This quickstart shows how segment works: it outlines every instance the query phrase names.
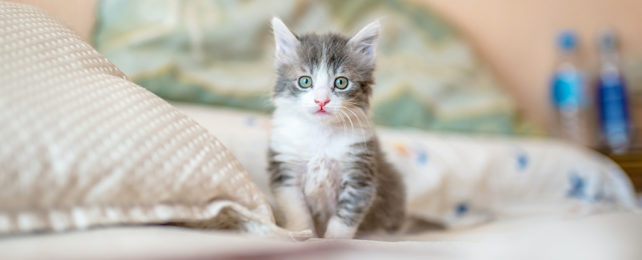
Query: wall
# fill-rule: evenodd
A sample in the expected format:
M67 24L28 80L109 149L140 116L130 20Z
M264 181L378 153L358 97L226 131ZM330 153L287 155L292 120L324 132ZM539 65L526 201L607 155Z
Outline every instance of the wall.
M636 60L642 62L642 0L411 0L430 7L442 14L444 18L452 23L471 41L478 52L489 65L510 93L515 96L523 112L540 123L546 124L550 123L551 113L548 98L548 83L552 67L555 61L554 37L560 28L575 28L580 35L583 46L581 51L588 63L595 64L595 35L598 30L608 25L616 29L621 35L623 55L627 61ZM12 0L39 6L59 18L79 33L83 39L88 40L95 15L94 8L97 0L67 0L61 1L39 0ZM642 100L639 100L637 109L638 123L642 125ZM639 65L638 79L642 83L642 65ZM642 89L641 83L635 86Z
M44 10L53 16L59 19L78 33L85 41L89 41L91 30L94 24L95 16L95 7L98 0L8 0L11 2L18 2L36 6Z
M628 63L634 60L642 62L642 1L638 0L416 0L440 12L448 20L455 24L475 46L477 50L492 68L500 80L517 99L524 112L541 123L550 123L551 112L548 100L548 82L555 59L554 38L560 28L574 28L579 34L584 48L580 51L588 63L596 64L595 40L596 32L605 26L612 26L621 36L623 55ZM642 109L638 109L637 116L642 116Z

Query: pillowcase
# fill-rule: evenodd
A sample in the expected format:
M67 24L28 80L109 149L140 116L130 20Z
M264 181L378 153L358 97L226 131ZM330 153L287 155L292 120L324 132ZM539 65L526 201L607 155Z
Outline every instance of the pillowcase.
M194 102L267 112L271 109L270 95L275 81L275 71L273 63L274 42L269 24L271 16L280 16L296 33L333 31L352 33L374 19L382 19L382 35L379 40L377 55L376 84L372 101L374 120L378 124L396 127L409 127L434 130L501 134L530 133L535 131L518 116L514 102L500 87L489 71L479 61L468 45L453 28L437 15L410 1L395 0L351 1L308 1L304 0L280 1L278 5L268 1L143 1L112 0L100 2L94 36L94 45L137 83L164 98L176 101Z
M33 7L12 3L0 2L0 235L37 231L64 230L118 224L173 223L221 228L235 228L255 233L272 234L286 233L274 225L271 209L245 170L220 142L205 129L150 92L126 80L125 75L71 31L54 19Z

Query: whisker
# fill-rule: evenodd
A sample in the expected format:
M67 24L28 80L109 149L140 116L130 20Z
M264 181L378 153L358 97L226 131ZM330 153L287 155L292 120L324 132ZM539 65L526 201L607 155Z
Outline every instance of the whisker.
M344 113L340 113L342 114L336 114L340 116L341 121L343 125L344 131L344 133L347 133L347 127L346 123L344 119ZM336 111L343 112L339 110L338 110Z
M354 132L354 125L352 121L349 116L344 112L346 111L340 110L337 111L341 111L346 117L349 121L351 126L351 131Z
M355 118L359 121L359 125L362 126L364 126L360 119L360 117L356 115L357 114L353 112L351 108L346 108L347 111L351 113L351 114L355 116Z
M365 121L366 120L368 128L374 127L373 126L373 125L372 121L368 118L368 114L364 111L361 109L356 109L358 113L359 112L362 113L364 117Z
M361 132L360 131L359 136L360 134L363 140L363 147L365 151L369 151L370 150L368 144L368 139L366 135L366 132ZM360 125L362 129L364 125L360 118L351 108L347 107L346 106L346 110L354 115L357 120L358 120Z

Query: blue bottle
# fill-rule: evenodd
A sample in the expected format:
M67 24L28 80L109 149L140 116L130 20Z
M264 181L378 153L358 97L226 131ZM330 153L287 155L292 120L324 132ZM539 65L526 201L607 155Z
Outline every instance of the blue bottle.
M558 62L551 83L551 100L555 111L554 134L558 137L583 146L595 146L595 133L594 112L591 91L589 91L585 73L580 67L579 57L577 53L578 45L578 41L574 32L570 31L564 31L559 34L557 39L558 55Z
M623 153L628 150L632 139L632 126L629 113L628 96L626 85L620 69L617 48L617 40L614 31L610 30L604 30L599 36L598 41L598 45L600 57L600 67L599 78L597 84L597 100L599 115L599 120L602 138L604 143L608 149L615 153Z

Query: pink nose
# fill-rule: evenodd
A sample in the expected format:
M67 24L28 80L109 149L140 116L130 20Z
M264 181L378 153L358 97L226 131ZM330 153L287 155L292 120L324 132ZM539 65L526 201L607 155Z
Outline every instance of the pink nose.
M330 102L330 99L325 99L319 100L315 99L314 101L317 105L318 103L320 107L323 107Z

